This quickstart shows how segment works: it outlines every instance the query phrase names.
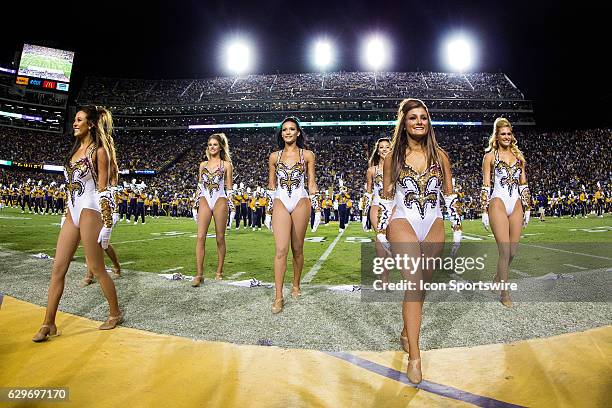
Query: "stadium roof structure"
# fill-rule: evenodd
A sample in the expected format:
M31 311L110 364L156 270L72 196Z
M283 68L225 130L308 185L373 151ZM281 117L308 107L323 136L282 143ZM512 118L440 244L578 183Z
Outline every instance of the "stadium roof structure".
M486 99L524 99L524 95L520 91L504 73L456 73L434 72L331 72L321 73L254 75L192 79L155 80L93 77L87 77L77 99L82 102L97 102L137 104L141 103L160 104L195 103L230 100L285 99L340 97L350 98L359 97L404 97L408 95L425 98Z

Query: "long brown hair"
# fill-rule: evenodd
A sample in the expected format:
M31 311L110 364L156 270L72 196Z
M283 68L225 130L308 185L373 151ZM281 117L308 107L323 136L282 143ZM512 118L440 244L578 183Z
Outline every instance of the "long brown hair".
M408 112L413 109L421 107L426 111L428 118L428 133L420 142L427 154L428 168L434 163L440 164L439 154L442 150L437 142L431 120L430 114L424 102L418 99L410 98L403 100L400 104L398 111L396 124L391 144L392 170L392 180L394 184L397 180L401 170L405 163L405 153L409 148L407 131L405 127L405 119Z
M109 158L109 177L108 184L113 185L117 183L118 179L118 168L113 136L113 121L111 111L101 106L90 105L81 107L78 111L83 111L86 115L87 119L91 124L90 132L95 148L103 147ZM66 159L66 164L68 165L73 155L78 149L80 144L79 140L76 140L70 153Z
M495 119L493 127L493 131L490 137L489 141L488 146L485 150L487 153L493 150L498 150L499 148L498 135L499 131L502 127L506 127L510 128L512 134L512 138L510 146L510 149L517 159L525 163L525 159L523 154L520 150L517 145L517 141L514 134L512 126L508 119L501 117Z
M375 144L374 148L368 162L368 167L376 166L380 163L381 159L380 155L378 152L379 144L382 142L387 142L391 145L391 139L387 137L382 137L377 140Z

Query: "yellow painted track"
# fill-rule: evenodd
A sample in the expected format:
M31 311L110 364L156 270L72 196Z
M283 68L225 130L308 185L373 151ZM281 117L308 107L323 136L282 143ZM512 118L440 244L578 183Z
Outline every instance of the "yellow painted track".
M173 407L215 406L222 407L290 407L313 406L317 407L472 406L462 395L461 391L493 401L491 406L503 406L507 403L523 406L588 407L606 406L612 398L612 326L543 339L536 339L514 343L427 351L422 354L426 381L459 391L450 397L438 395L430 390L416 388L325 352L239 345L217 342L198 341L122 327L111 331L97 331L98 322L60 312L57 321L62 335L39 345L30 340L42 321L44 308L6 296L0 310L0 387L69 387L70 402L42 403L25 402L19 403L0 402L0 406ZM347 355L388 368L404 371L407 358L402 352L353 352Z

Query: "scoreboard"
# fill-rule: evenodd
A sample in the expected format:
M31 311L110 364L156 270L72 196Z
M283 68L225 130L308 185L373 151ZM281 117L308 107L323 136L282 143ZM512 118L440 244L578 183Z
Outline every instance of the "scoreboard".
M28 44L24 44L16 78L16 84L30 88L48 91L53 91L68 92L74 56L74 52Z

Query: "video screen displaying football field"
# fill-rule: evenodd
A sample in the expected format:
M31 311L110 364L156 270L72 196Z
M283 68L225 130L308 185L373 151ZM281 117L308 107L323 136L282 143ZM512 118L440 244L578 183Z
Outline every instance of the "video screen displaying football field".
M23 50L18 71L18 75L47 79L56 81L69 82L71 74L74 56L74 52L44 47L33 45L25 44Z

